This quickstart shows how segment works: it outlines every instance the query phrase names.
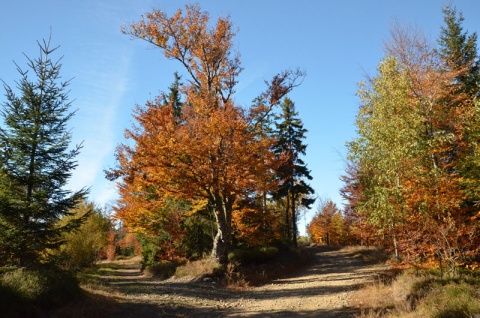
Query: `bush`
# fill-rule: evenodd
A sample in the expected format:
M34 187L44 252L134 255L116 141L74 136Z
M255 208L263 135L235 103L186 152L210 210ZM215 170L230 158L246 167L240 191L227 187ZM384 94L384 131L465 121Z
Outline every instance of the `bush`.
M175 276L183 277L186 276L191 276L196 277L208 275L215 275L221 271L221 265L216 262L210 257L190 262L184 265L177 267L175 274Z
M479 286L473 286L465 282L458 282L452 281L444 286L440 283L436 283L431 287L433 287L426 297L419 302L417 312L427 317L438 318L462 318L475 317L480 314L480 293Z
M61 269L50 267L42 267L44 268L28 269L24 268L13 270L3 275L1 279L1 288L2 298L6 297L12 302L8 305L20 308L24 311L30 311L34 308L42 308L47 309L61 304L75 297L80 291L78 283L75 277L72 273L60 270Z
M175 272L176 271L176 267L174 263L167 261L160 261L162 262L152 264L145 267L144 272L146 275L157 278L165 279L172 276Z
M78 219L86 217L82 225L76 231L64 234L65 245L64 243L56 254L57 258L57 264L61 264L62 267L70 270L74 270L92 266L99 258L100 252L108 245L108 234L111 229L112 225L110 221L103 211L92 203L84 201L77 208L72 211L73 215L65 218L60 221L60 226L72 219Z
M475 317L480 314L480 288L480 279L474 275L459 279L442 280L425 270L420 276L405 272L390 282L380 282L369 285L355 293L352 299L352 305L362 310L362 317L429 317L433 318L464 317Z
M31 308L29 309L30 306L25 306L24 302L18 293L9 286L5 286L0 280L0 306L2 313L1 312L2 317L25 317L32 316Z
M266 246L268 247L263 247L259 249L236 249L229 253L228 257L228 261L232 263L238 263L242 265L245 265L253 263L262 263L267 261L271 259L278 254L279 251L278 248L271 246Z
M139 235L139 240L141 248L142 259L141 264L142 262L142 268L146 268L148 266L156 264L158 261L157 255L161 250L158 246L159 243L158 240L148 238L142 235Z

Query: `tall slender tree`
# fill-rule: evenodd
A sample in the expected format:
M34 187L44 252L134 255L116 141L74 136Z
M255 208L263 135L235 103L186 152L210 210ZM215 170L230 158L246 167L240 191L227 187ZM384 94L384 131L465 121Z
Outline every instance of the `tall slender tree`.
M71 103L68 99L67 90L70 81L60 81L61 58L52 62L51 57L58 47L51 49L50 40L37 43L41 51L39 58L33 60L27 57L29 71L24 71L17 65L21 78L17 85L20 97L4 82L6 101L2 106L3 124L0 129L0 165L2 176L0 187L0 248L6 260L16 263L21 266L30 266L41 260L46 250L59 247L62 242L61 234L72 229L80 224L81 219L73 220L60 227L56 224L63 217L70 214L72 210L87 194L86 188L73 192L65 189L66 184L77 164L75 159L81 148L80 144L69 150L71 134L67 127L67 123L75 113L70 111Z
M444 26L441 27L441 32L438 40L440 56L445 60L449 68L455 71L459 71L459 75L456 78L459 91L466 93L471 96L478 96L479 92L480 78L480 62L478 57L477 42L477 33L474 32L469 35L466 30L464 32L462 25L464 18L461 12L457 12L456 8L450 5L443 7L444 19Z
M306 137L307 130L305 129L292 100L285 98L281 105L281 112L276 118L274 137L278 140L274 151L277 157L283 157L284 162L277 170L277 175L279 179L280 183L276 196L280 198L285 198L287 203L285 213L286 235L287 239L291 241L292 245L296 248L297 242L297 217L298 212L297 208L301 206L309 208L313 204L315 200L312 196L314 192L313 188L304 180L313 180L310 171L301 156L306 154L307 145L303 142Z
M438 42L440 55L450 70L457 72L458 74L451 83L457 96L456 100L450 100L448 107L460 112L462 108L462 101L469 100L469 104L470 112L474 112L478 108L478 104L480 95L480 61L478 56L477 43L477 32L469 33L463 30L462 24L464 20L463 16L461 12L457 12L456 8L449 5L443 8L444 18L444 26L442 26L440 36ZM475 203L479 201L480 197L480 163L474 154L478 153L477 141L480 137L480 119L478 115L476 116L471 116L470 121L461 123L466 127L463 140L470 144L470 148L467 152L466 158L462 159L462 167L458 170L464 180L462 187L467 195L467 199L465 203L474 209ZM460 146L458 138L457 141L450 152L450 161L458 160ZM451 131L455 126L451 125L443 128Z

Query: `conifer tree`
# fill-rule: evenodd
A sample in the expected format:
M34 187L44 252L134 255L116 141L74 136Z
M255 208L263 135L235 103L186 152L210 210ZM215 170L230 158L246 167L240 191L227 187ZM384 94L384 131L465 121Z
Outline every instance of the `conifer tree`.
M464 20L462 13L457 11L455 7L447 6L443 8L444 18L444 26L442 26L440 36L438 40L440 56L447 61L448 66L454 71L459 71L460 73L457 79L461 91L473 96L478 96L480 80L480 66L477 51L477 33L475 32L469 35L463 30L462 23Z
M301 156L306 154L306 146L303 142L307 131L304 126L295 109L295 104L289 98L285 98L281 105L281 113L277 116L276 121L275 136L277 140L277 144L274 151L277 157L283 157L285 161L278 169L277 174L281 184L276 194L277 197L286 199L287 203L285 212L286 234L288 240L290 240L295 248L297 244L297 206L303 206L309 208L316 201L312 197L314 190L306 183L305 179L312 180L310 172Z
M452 84L455 88L456 93L453 98L443 102L448 102L445 107L459 109L465 106L470 112L474 112L478 110L478 100L480 96L480 63L477 51L477 32L469 33L463 29L462 24L464 20L462 13L457 11L455 7L447 6L443 8L444 18L444 26L442 26L440 35L438 40L440 57L445 60L450 70L458 73ZM473 115L468 122L457 122L456 125L462 125L466 127L463 139L457 138L454 146L450 152L450 161L459 161L460 154L458 150L461 147L460 142L465 142L469 145L468 150L464 152L459 171L464 181L462 186L467 196L465 204L471 206L473 210L480 197L480 164L477 157L478 150L477 141L480 137L480 122L478 116ZM451 132L453 125L449 125L443 129Z
M168 96L164 96L164 104L166 105L170 105L175 118L177 118L177 122L179 122L181 117L183 104L180 89L182 85L181 80L181 76L177 73L179 72L175 72L174 75L174 81L169 88L169 92Z
M46 250L58 248L62 242L61 234L80 225L82 219L75 219L59 228L58 221L72 210L88 192L84 189L74 192L65 189L66 184L77 164L75 157L79 154L81 144L69 149L71 134L67 127L67 123L75 113L69 110L71 103L68 99L68 81L61 81L60 71L61 67L61 58L52 62L51 57L58 47L50 49L50 40L39 42L40 56L33 60L27 57L29 70L25 71L16 65L22 79L16 83L20 96L8 85L4 83L6 101L2 105L3 124L0 128L0 163L1 171L0 194L0 241L1 259L8 263L17 264L21 266L31 266L41 261L45 256Z

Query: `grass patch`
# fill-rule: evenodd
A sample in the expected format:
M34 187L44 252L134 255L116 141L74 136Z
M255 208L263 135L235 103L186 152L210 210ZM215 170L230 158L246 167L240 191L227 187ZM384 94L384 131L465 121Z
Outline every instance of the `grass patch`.
M175 274L176 269L176 265L174 263L167 261L163 261L151 265L147 265L144 270L144 274L150 277L158 278L161 279L165 279L170 277Z
M39 316L51 309L62 305L80 294L80 289L77 280L73 274L53 267L38 267L40 268L29 269L23 268L12 270L2 275L0 281L0 306L2 313L5 317L32 317ZM7 308L5 313L2 309Z
M351 305L361 310L359 317L423 317L427 318L474 317L480 314L480 279L477 274L472 273L461 278L451 279L441 279L427 271L423 271L417 276L410 271L406 271L391 281L378 281L363 288L355 293L351 300Z
M181 266L177 267L175 272L175 276L180 277L192 276L194 277L211 276L216 276L221 269L221 266L210 257L204 259L193 261Z
M357 257L362 258L365 263L372 264L376 264L385 263L390 258L388 254L384 251L384 249L380 247L370 246L371 247L363 246L348 246L341 249L341 251L354 254Z
M440 283L435 283L428 294L419 303L416 311L426 317L441 318L466 318L473 317L480 314L480 292L479 285L475 286L463 281L459 282L451 281L444 285Z

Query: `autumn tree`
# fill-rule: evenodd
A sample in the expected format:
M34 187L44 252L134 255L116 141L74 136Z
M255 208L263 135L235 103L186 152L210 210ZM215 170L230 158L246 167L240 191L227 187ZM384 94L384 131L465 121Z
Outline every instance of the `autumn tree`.
M119 185L122 202L127 205L134 199L150 196L157 198L150 203L161 205L169 196L193 201L192 213L199 209L209 208L215 217L217 227L211 256L222 264L226 263L232 231L232 217L237 200L256 190L259 178L265 181L264 174L272 172L268 165L275 159L270 150L272 141L265 138L258 138L254 128L258 114L267 113L296 85L295 81L302 73L287 71L279 74L270 82L264 95L267 102L247 110L235 105L233 98L238 76L241 71L240 58L232 49L235 33L229 18L219 18L214 26L209 26L210 16L195 5L186 5L185 12L178 10L171 18L164 12L156 10L146 14L144 19L123 29L124 33L146 41L162 50L166 58L180 62L189 77L188 83L183 85L179 90L185 97L185 104L181 109L180 120L170 107L164 107L162 97L149 102L143 107L137 107L134 116L138 126L126 131L126 137L134 143L121 145L117 149L118 167L109 172L110 178L120 178ZM146 214L152 211L144 210Z
M318 206L317 212L308 226L308 233L314 242L324 245L344 245L344 221L341 212L331 200L327 200Z
M361 209L360 205L362 201L363 191L363 181L360 175L361 170L357 162L347 161L344 174L340 178L345 185L339 190L342 197L346 202L344 206L343 213L345 229L345 239L347 245L354 245L358 244L362 245L376 245L380 243L376 234L378 230L370 221L369 223L368 215Z
M68 269L77 269L92 266L96 261L100 259L104 250L108 244L108 233L113 230L113 224L103 209L99 207L92 202L82 201L78 206L73 209L72 215L62 218L59 222L58 226L62 227L72 220L84 218L83 224L75 231L63 234L64 244L61 245L57 253L57 262Z
M362 106L359 111L357 123L359 137L353 142L349 144L352 160L357 162L360 185L363 191L360 202L355 206L358 213L367 215L371 223L386 232L392 235L392 244L396 247L396 227L402 221L405 205L401 181L404 174L410 171L412 162L408 160L408 155L413 152L407 147L413 143L407 140L415 140L416 130L408 130L408 122L412 123L412 127L418 121L407 108L405 89L408 87L408 79L406 75L398 72L397 61L388 58L379 65L379 75L369 83L370 89L362 84L359 91ZM395 142L394 147L391 142Z
M313 198L314 190L307 184L306 180L313 180L310 171L301 156L306 154L307 145L304 142L306 131L295 107L295 104L289 98L285 98L281 105L281 111L276 118L275 129L273 134L277 141L274 149L276 156L283 162L276 170L276 175L280 183L279 187L275 194L277 198L286 198L286 204L285 213L286 235L287 239L291 241L295 248L297 244L297 219L298 213L297 208L301 206L308 208L314 203L315 199Z
M183 262L187 256L202 255L206 248L211 248L211 243L205 241L211 237L211 232L213 213L200 202L195 209L195 213L191 213L195 200L186 200L164 192L161 187L149 180L139 168L138 174L134 175L119 188L120 196L116 206L116 215L130 232L138 235L141 245L144 265L151 265L160 260L166 260L174 262ZM175 72L174 80L167 93L158 98L156 107L167 109L171 112L173 124L180 125L182 110L184 103L180 89L182 85L179 75Z
M356 208L367 216L370 222L392 237L395 250L403 252L404 261L413 263L436 256L442 269L442 260L453 264L468 253L472 252L473 241L477 239L475 222L471 227L469 220L472 216L466 204L464 185L467 175L462 176L466 162L470 163L478 161L474 154L478 105L459 86L459 79L465 78L469 67L453 67L450 61L443 58L420 32L397 27L392 30L391 39L386 46L387 55L378 67L378 75L360 88L361 106L357 120L359 137L349 144L351 159L358 164L359 180L362 187L362 195Z
M277 202L272 194L276 191L278 184L275 174L264 174L263 179L258 181L257 188L254 193L249 193L240 200L237 205L238 209L234 215L234 228L235 244L244 247L255 247L271 245L280 242L284 242L284 229L285 225L282 221L281 212L278 207ZM257 139L274 139L274 116L273 112L267 112L263 111L254 113L252 117L248 119L253 123L256 123L251 126L255 133ZM252 107L259 108L265 107L268 102L265 95L263 94L254 99ZM269 165L274 172L281 164L283 160L277 160ZM271 155L271 149L267 149L267 153L258 153L264 160L268 160Z
M81 219L74 219L60 227L56 226L60 219L71 214L73 210L87 193L85 189L74 192L65 189L66 184L77 164L75 158L81 149L78 145L69 150L71 134L66 124L75 113L70 111L71 103L68 99L68 89L69 81L62 82L60 77L61 59L52 62L51 57L58 48L51 48L50 40L38 44L41 56L33 60L28 58L28 72L16 65L21 78L17 85L20 96L8 85L4 83L6 100L2 110L3 124L0 130L0 167L1 171L0 196L0 248L3 261L21 266L30 266L41 261L45 256L47 249L57 249L63 242L62 234L71 230L81 224Z

